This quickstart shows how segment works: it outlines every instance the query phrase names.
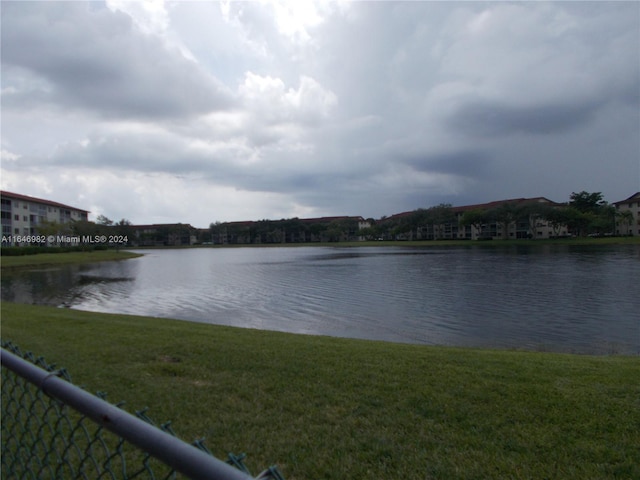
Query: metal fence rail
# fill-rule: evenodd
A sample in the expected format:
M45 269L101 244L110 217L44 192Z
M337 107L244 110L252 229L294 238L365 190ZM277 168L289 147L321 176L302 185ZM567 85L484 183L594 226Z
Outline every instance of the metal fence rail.
M230 455L226 463L214 457L199 440L190 445L177 438L168 423L156 428L143 410L132 415L104 400L104 394L95 396L72 384L65 369L57 369L29 353L22 354L18 348L9 342L2 342L1 356L2 372L2 406L1 429L2 438L1 477L9 479L94 479L184 478L218 480L254 480L243 461L245 456ZM284 480L276 467L270 467L254 478Z

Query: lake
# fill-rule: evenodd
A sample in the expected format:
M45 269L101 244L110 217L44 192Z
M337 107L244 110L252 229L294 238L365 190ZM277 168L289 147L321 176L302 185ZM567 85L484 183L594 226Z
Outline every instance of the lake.
M582 247L566 246L500 247L468 246L454 247L324 247L218 248L143 250L144 257L124 261L7 273L2 276L2 300L57 305L84 310L163 317L250 328L420 344L505 348L584 353L640 354L640 246Z

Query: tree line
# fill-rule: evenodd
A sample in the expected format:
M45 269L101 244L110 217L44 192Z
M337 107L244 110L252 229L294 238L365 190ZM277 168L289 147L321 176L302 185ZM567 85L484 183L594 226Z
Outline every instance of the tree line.
M614 234L616 222L629 223L634 219L629 212L618 213L614 206L605 201L602 192L572 192L568 203L541 202L534 199L522 199L504 202L494 202L490 207L462 210L449 204L442 204L375 220L371 218L367 219L368 227L359 229L357 217L340 217L322 222L318 219L313 221L296 218L245 222L210 223L207 242L233 244L251 244L333 242L362 240L378 240L417 239L430 240L471 238L471 227L475 228L476 238L506 238L511 226L518 225L517 238L536 238L539 227L546 224L553 232L552 236L570 235L575 236Z
M461 210L449 204L441 204L375 220L371 218L366 220L367 228L360 228L359 217L332 217L325 219L306 220L297 218L243 222L211 223L208 229L196 229L182 224L159 226L152 232L134 234L131 222L125 219L115 222L103 215L98 216L95 222L77 221L66 224L43 222L39 227L39 235L119 235L128 236L130 245L134 240L139 244L162 245L172 238L188 238L181 244L189 244L188 236L196 234L198 243L231 244L256 244L334 242L365 240L423 239L430 240L470 238L470 227L474 227L477 238L497 238L500 233L506 238L509 227L515 224L521 226L518 231L519 238L535 238L537 228L544 223L552 229L556 237L564 233L574 236L607 235L616 233L616 224L630 226L634 218L629 211L618 212L614 206L605 201L602 192L571 192L569 201L561 204L522 200L497 202L491 207Z
M297 218L274 220L264 220L247 222L211 223L209 228L210 242L217 244L265 244L355 241L361 238L357 217L335 217L331 219L311 221Z
M560 236L563 231L573 236L602 235L613 235L616 230L616 223L630 224L634 219L630 211L618 212L614 206L605 201L602 192L572 192L569 202L562 204L549 203L523 199L509 202L497 202L495 206L465 210L461 213L449 204L442 204L430 208L417 210L378 221L365 234L371 238L393 239L398 238L445 239L466 237L457 233L466 227L473 227L480 238L493 238L501 234L506 239L510 226L516 224L521 226L519 233L521 238L535 238L537 229L544 224L551 228L556 236ZM468 228L466 238L470 235Z

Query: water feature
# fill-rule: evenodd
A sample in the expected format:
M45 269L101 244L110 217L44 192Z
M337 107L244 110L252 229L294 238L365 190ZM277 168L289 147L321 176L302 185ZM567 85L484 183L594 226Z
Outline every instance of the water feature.
M60 305L85 310L146 315L269 330L427 344L492 347L588 353L640 353L640 246L584 247L559 246L492 248L474 246L445 248L397 247L366 247L344 248L339 247L211 248L177 250L145 250L143 258L91 265L2 273L2 300Z

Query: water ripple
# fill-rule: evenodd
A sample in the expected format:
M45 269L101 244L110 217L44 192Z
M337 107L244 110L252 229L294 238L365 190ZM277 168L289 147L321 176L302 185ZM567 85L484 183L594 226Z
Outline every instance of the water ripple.
M431 344L487 346L601 353L619 352L640 353L640 297L630 291L640 277L640 247L588 250L561 248L541 250L524 249L426 248L274 248L163 250L148 252L142 258L115 264L100 264L83 269L32 272L29 276L3 276L2 298L45 302L64 302L74 308L175 318L204 322L293 332Z

